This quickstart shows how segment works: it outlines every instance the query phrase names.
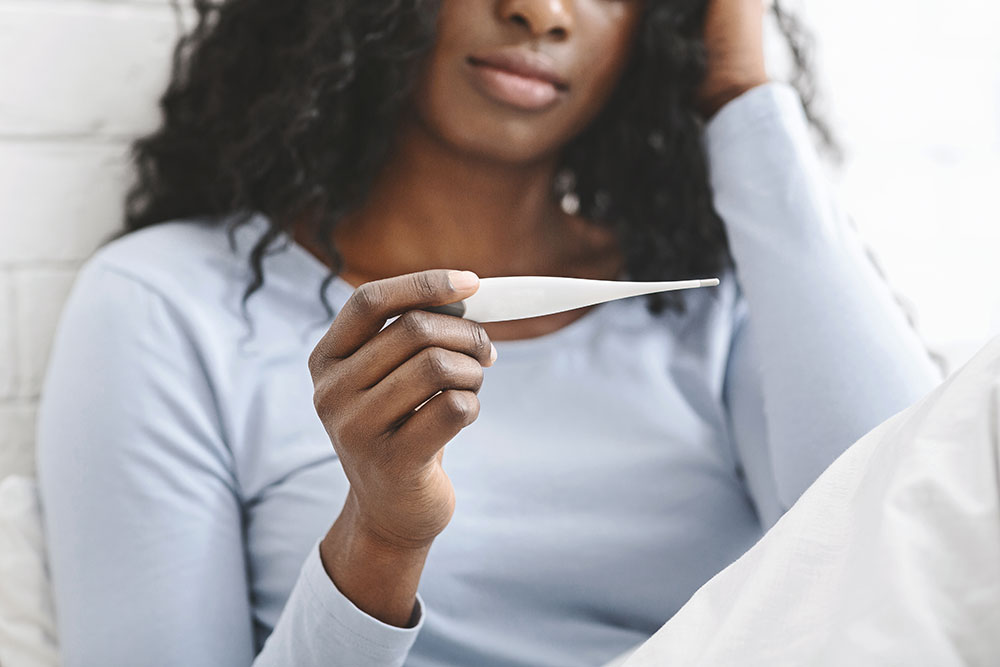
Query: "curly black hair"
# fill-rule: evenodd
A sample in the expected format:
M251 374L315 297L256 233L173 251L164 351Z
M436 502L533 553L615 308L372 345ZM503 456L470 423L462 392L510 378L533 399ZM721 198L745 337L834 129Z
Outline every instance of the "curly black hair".
M264 284L262 260L292 225L305 223L333 269L319 294L330 314L325 288L342 263L330 233L340 219L363 203L388 152L394 126L413 91L420 64L433 45L440 0L193 0L197 21L175 46L170 84L161 99L162 126L132 145L137 179L127 194L123 234L173 219L230 220L230 233L259 212L269 223L249 255L253 276L242 303ZM706 73L706 53L701 36L708 0L647 0L633 55L612 98L596 119L564 148L552 196L573 199L582 218L613 227L623 250L628 274L635 280L661 280L715 274L732 264L723 225L713 206L701 136L704 123L695 106L696 89ZM792 80L821 144L837 155L836 142L813 110L814 85L809 60L811 38L796 19L775 2L772 11L789 46L795 72ZM673 299L651 298L653 312L683 304Z

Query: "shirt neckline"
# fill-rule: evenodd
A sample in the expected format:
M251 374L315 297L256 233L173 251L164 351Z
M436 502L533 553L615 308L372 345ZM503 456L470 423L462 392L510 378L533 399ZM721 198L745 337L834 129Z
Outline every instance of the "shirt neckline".
M506 357L547 351L555 346L564 344L583 335L598 325L601 320L613 310L620 308L623 304L616 301L596 305L582 316L552 332L529 338L493 341L499 353ZM291 261L286 263L290 271L318 284L330 276L330 269L289 234L283 233L283 250L289 253ZM336 312L342 308L356 288L338 275L334 275L327 287L326 293L330 304Z

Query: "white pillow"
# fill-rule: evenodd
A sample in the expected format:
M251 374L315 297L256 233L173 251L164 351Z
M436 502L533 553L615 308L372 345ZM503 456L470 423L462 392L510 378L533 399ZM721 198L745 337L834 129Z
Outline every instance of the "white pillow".
M37 486L33 479L19 476L9 476L0 481L0 664L4 667L56 667L59 663L55 619L47 567Z

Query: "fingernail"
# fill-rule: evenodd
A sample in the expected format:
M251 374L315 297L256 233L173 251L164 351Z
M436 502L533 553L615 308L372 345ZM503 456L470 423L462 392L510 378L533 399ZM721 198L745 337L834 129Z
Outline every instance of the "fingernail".
M448 276L452 288L458 290L464 290L472 288L478 285L479 281L479 277L475 273L468 271L451 271Z
M495 362L497 358L497 351L494 345L491 342L491 352L490 365L492 366Z

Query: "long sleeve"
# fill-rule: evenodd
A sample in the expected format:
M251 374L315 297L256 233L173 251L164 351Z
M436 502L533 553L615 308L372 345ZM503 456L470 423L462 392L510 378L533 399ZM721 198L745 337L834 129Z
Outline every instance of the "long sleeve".
M324 574L316 547L309 555L276 628L256 662L244 536L244 511L236 465L216 405L218 398L200 350L180 309L162 294L114 268L93 260L82 273L61 319L39 416L39 470L63 658L66 665L202 665L215 667L261 665L380 667L402 664L420 628L401 629L382 624L354 607Z
M864 433L921 397L940 380L939 373L870 259L842 207L836 201L811 142L803 109L794 89L782 83L769 83L748 91L722 108L706 127L704 137L715 204L727 230L741 294L728 366L725 397L728 406L734 443L762 521L768 526L786 511L831 462Z

